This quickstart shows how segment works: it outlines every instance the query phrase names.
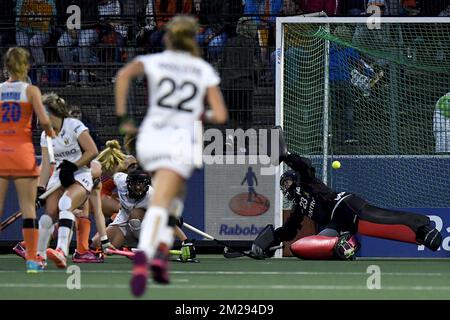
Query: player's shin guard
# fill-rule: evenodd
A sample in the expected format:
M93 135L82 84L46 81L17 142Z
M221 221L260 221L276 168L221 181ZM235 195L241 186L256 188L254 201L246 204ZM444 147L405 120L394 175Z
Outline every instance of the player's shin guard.
M45 214L44 214L40 217L39 222L39 233L38 246L37 250L39 255L45 259L46 259L46 251L51 236L54 231L54 223L52 219L49 215Z
M316 235L302 238L291 244L290 249L293 255L299 258L307 260L329 260L333 258L335 253L335 247L338 241L339 237L330 237L324 236Z
M164 231L167 226L168 222L168 210L162 207L151 206L146 212L144 219L142 222L141 231L139 239L138 249L144 251L148 259L152 259L155 253L156 249L159 244L161 237L162 232Z
M37 246L39 237L38 224L37 219L31 218L25 218L23 221L23 236L26 243L26 260L34 261L38 260L36 255L37 251Z
M72 212L68 211L61 211L59 215L59 222L58 235L57 248L60 248L67 257L68 254L70 241L72 237L72 233L75 217Z

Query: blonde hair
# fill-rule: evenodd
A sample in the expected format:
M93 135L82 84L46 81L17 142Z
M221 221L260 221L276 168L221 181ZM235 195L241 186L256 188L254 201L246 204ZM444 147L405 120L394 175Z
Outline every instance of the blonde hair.
M44 94L42 97L42 102L49 112L53 115L60 118L70 117L67 105L65 101L65 100L60 97L54 92L49 92L51 93Z
M29 52L25 49L17 47L12 47L6 52L4 60L4 64L9 74L16 77L22 81L27 81L27 75L30 65L30 61L29 63L30 56Z
M174 50L179 50L188 52L192 55L198 57L200 56L200 49L196 41L195 37L199 29L199 26L197 22L193 17L184 15L178 15L171 19L166 26L167 36L167 48Z
M106 142L106 148L97 156L96 160L100 162L103 172L110 172L108 173L119 171L123 171L123 167L126 156L121 150L121 146L117 140L110 140Z

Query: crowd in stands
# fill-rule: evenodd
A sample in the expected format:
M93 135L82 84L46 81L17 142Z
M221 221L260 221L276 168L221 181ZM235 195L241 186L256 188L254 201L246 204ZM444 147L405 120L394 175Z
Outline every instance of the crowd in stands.
M7 47L16 44L30 49L36 69L32 79L39 84L47 85L49 81L48 64L58 64L63 66L63 79L70 84L87 85L93 77L89 66L107 62L120 64L130 58L125 48L130 46L136 48L138 52L156 52L161 50L164 27L170 17L178 13L197 15L201 28L197 41L205 50L205 57L212 62L218 62L225 46L237 35L236 29L240 18L244 17L252 19L251 27L256 31L245 33L258 43L262 61L267 62L270 56L268 48L273 47L275 42L274 29L276 16L287 16L324 11L329 16L359 16L367 14L367 9L374 5L379 6L383 15L396 16L450 16L450 1L446 0L427 1L423 0L135 0L2 0L0 6L0 47ZM71 18L74 11L66 11L72 5L77 5L81 10L81 29L70 28ZM95 50L93 46L104 48Z
M9 47L15 45L28 48L32 55L33 67L30 77L32 82L44 87L58 87L77 86L86 87L112 85L115 73L122 64L139 54L162 51L164 26L173 15L180 13L195 15L201 26L197 39L203 49L204 57L218 69L222 78L222 89L236 126L250 126L253 122L252 117L256 86L274 87L274 72L275 22L277 16L290 16L324 11L328 16L360 16L369 15L374 6L378 6L383 16L433 16L448 17L450 13L450 0L164 0L0 0L0 56ZM80 8L81 26L75 26L73 4ZM0 72L0 81L4 80Z

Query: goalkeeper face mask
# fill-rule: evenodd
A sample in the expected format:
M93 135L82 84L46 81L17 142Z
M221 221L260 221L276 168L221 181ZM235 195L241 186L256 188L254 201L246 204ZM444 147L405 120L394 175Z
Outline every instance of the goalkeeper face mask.
M151 183L150 178L146 172L141 170L137 169L128 174L127 181L127 188L129 197L135 200L140 200L144 198Z
M292 201L295 199L295 195L297 184L297 174L292 170L288 170L290 171L287 171L281 176L280 183L281 190L283 194L287 199L287 200Z

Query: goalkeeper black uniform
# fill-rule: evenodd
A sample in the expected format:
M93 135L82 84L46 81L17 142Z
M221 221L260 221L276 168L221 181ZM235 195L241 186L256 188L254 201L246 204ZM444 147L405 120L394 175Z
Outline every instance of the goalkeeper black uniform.
M377 207L354 194L345 192L337 192L326 185L316 177L315 170L310 160L295 154L286 154L280 159L293 169L284 173L279 181L284 195L288 200L293 201L293 210L289 218L281 227L271 231L270 227L266 228L255 240L252 250L255 255L266 256L272 256L274 252L269 249L283 241L288 241L294 239L304 217L307 216L320 225L325 227L318 235L302 238L291 245L290 249L295 256L305 259L352 259L359 248L359 244L354 235L358 233L365 235L411 243L422 244L434 251L438 249L442 241L442 237L438 230L431 226L430 220L427 216L408 212L390 210Z

